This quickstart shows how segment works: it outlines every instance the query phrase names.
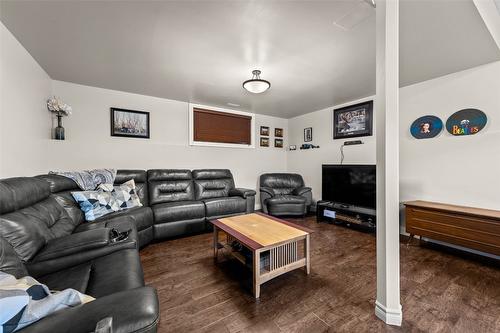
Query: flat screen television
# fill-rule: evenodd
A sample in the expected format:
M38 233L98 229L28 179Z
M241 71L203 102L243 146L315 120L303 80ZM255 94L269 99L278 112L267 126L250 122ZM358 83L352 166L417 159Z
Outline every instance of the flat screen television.
M322 200L329 201L349 206L357 206L376 210L376 165L322 165Z

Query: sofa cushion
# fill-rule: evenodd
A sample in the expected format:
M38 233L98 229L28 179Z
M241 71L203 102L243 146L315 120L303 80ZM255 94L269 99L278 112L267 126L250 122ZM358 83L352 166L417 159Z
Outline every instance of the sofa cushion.
M118 292L143 286L144 284L142 269L138 252L134 249L125 249L100 257L96 258L82 264L53 273L47 275L36 277L39 281L45 284L52 290L62 290L68 288L72 288L96 298L112 294Z
M154 205L152 208L154 216L154 223L159 224L169 222L198 219L205 217L205 206L203 202L199 201L177 201L179 202L161 203L163 204Z
M48 183L40 179L25 177L12 178L4 179L0 181L0 214L5 214L30 206L49 197L50 193L50 188Z
M148 183L150 204L153 205L169 202L184 201L190 201L194 200L194 192L191 171L189 170L161 169L155 169L153 170L148 170Z
M17 278L19 278L28 275L28 273L24 265L17 255L14 249L7 240L0 236L0 271L6 273L11 274Z
M277 195L284 195L291 194L294 189L300 187L304 187L304 182L302 176L298 174L288 173L268 173L260 176L260 186L272 188Z
M202 200L205 204L206 208L206 214L207 218L213 218L221 216L236 214L246 212L246 200L241 197L224 197L220 198L215 198Z
M269 206L279 205L286 204L301 204L306 202L306 198L301 196L285 195L279 195L272 198L270 198L266 200L266 204Z
M136 192L142 204L146 206L149 205L149 196L147 184L147 172L144 170L121 170L121 169L117 171L115 180L115 184L122 184L132 179L134 180L136 187Z
M204 217L195 219L179 221L174 221L166 223L155 224L153 228L154 240L160 240L178 237L205 232L207 227L206 222Z
M34 178L46 180L45 181L49 183L51 193L56 193L65 191L76 190L80 189L76 183L71 179L64 176L53 174L46 174L42 175L39 175Z
M302 215L306 213L307 209L307 199L301 196L285 195L279 195L274 197L266 199L265 203L270 214L273 215Z
M153 225L153 214L151 208L143 206L141 207L135 207L130 209L118 211L119 212L114 212L96 220L95 222L106 221L113 219L116 219L122 217L127 217L127 219L132 220L138 231L141 231Z
M50 239L65 236L71 234L76 227L76 223L72 220L62 206L61 207L53 197L49 197L44 200L36 203L28 207L6 214L0 216L0 235L7 239L14 248L19 257L25 261L29 261Z
M233 177L229 169L201 169L199 170L193 170L193 175L195 191L195 199L198 200L222 197L228 197L229 191L235 187Z
M66 177L58 175L49 174L45 175L41 175L34 177L43 180L49 183L50 188L52 195L56 200L65 210L74 222L77 225L85 221L84 214L76 202L70 192L76 191L80 191L80 189L76 183L72 180Z
M75 307L60 311L47 318L41 320L23 329L22 333L38 333L42 332L59 333L86 333L95 331L96 323L100 321L104 318L112 318L113 324L113 332L120 333L127 332L156 333L159 319L159 305L156 290L152 287L142 287L121 292L106 296L80 306Z

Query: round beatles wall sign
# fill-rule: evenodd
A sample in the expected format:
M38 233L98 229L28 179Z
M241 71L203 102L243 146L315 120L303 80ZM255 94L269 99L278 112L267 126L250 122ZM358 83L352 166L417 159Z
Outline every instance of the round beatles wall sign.
M472 135L477 133L485 127L487 123L487 117L485 113L477 109L464 109L456 112L447 119L446 126L447 130L451 135L457 136Z
M431 115L427 115L419 118L415 120L412 124L410 128L410 132L413 137L417 139L424 139L433 138L437 136L441 132L443 128L443 123L440 118Z

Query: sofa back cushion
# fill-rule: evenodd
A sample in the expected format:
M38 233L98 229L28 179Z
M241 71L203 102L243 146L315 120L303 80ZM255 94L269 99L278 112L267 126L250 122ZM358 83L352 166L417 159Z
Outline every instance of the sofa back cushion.
M116 185L120 185L132 179L134 180L136 188L135 189L136 194L138 195L142 205L147 206L149 205L149 198L147 176L147 171L143 170L121 170L120 168L117 172L114 184Z
M230 189L235 188L233 177L229 169L201 169L199 170L193 170L192 174L193 174L195 193L195 199L198 200L221 197L227 197Z
M80 208L79 204L75 201L71 193L75 191L81 191L80 187L74 181L69 178L63 176L51 174L42 175L36 176L36 178L42 179L49 183L52 195L55 199L65 210L77 226L85 221L84 214Z
M6 239L0 236L0 271L3 272L14 275L16 278L20 278L29 275L24 265L11 245Z
M69 216L62 206L51 196L49 183L41 179L35 178L22 177L6 179L0 181L0 236L4 237L13 247L20 259L28 261L34 257L35 255L50 239L65 236L71 234L77 225Z
M298 174L288 173L268 173L260 176L260 187L269 187L273 189L276 194L280 195L284 195L289 194L296 188L304 186L304 182L302 176Z
M194 191L191 170L169 169L154 169L152 170L148 170L147 175L148 179L149 199L151 205L162 203L180 201L190 201L194 200Z

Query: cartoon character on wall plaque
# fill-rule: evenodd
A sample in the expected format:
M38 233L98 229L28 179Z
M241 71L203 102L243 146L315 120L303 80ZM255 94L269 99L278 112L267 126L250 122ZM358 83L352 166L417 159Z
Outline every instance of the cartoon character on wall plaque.
M451 134L455 136L473 135L479 132L486 126L487 122L487 117L485 113L477 109L464 109L456 112L447 119L446 125L447 131Z
M437 136L441 132L443 128L443 123L440 118L430 115L426 115L428 116L423 116L415 120L412 124L410 128L411 135L417 139L424 139L433 138Z

